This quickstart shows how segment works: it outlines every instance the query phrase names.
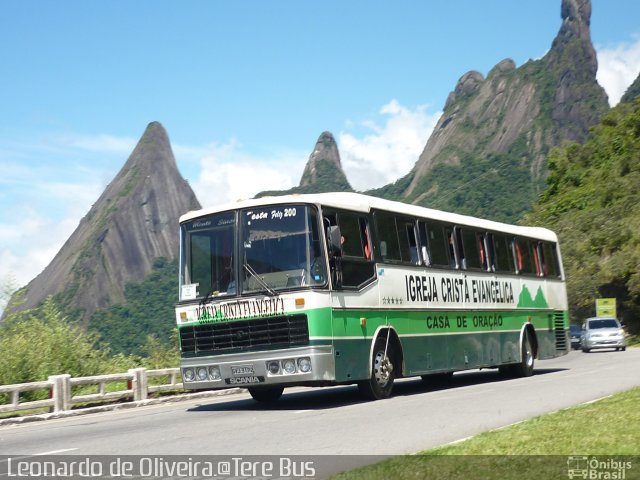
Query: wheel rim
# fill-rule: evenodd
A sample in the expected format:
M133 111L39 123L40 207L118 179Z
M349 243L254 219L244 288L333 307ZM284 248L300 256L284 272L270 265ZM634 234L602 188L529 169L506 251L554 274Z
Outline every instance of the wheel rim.
M529 341L527 340L525 344L525 358L526 366L530 368L533 366L534 359L531 345Z
M385 387L388 383L391 377L391 374L393 370L393 366L388 356L385 356L383 351L378 351L374 359L374 363L373 367L374 373L374 377L377 384L382 387Z

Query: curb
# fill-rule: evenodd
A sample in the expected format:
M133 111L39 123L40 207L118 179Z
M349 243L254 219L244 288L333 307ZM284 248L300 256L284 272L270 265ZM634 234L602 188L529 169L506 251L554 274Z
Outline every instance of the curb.
M233 389L188 393L168 396L150 399L105 405L82 408L57 412L30 415L0 419L0 427L7 425L16 425L40 421L65 418L78 416L109 411L114 411L160 404L166 403L186 401L202 398L209 398L233 395L246 392L248 390L241 388L231 388Z

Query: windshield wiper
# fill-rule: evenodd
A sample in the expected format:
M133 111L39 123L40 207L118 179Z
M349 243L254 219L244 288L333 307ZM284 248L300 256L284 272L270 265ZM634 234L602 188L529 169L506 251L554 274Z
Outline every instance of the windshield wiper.
M246 271L261 285L266 293L271 296L277 296L278 294L261 278L259 276L255 270L248 263L244 263L243 266Z
M214 297L216 292L217 291L213 290L211 291L206 293L205 295L202 299L199 304L200 307L202 307L213 300Z

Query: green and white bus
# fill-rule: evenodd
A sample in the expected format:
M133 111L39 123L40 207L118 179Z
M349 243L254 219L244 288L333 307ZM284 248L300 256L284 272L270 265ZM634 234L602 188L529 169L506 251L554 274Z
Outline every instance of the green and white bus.
M181 370L185 388L192 390L246 387L257 401L272 401L281 397L284 387L356 384L369 399L382 399L390 396L395 378L419 376L426 380L468 369L497 368L508 375L532 376L535 358L548 359L569 353L566 289L557 236L545 228L515 226L352 193L326 193L253 199L184 214L180 220L179 300L176 309L181 355Z

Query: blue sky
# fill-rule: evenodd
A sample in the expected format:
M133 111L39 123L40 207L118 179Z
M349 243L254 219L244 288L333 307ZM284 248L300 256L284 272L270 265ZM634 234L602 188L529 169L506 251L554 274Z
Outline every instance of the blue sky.
M541 0L359 1L149 1L3 0L0 9L0 283L25 284L45 267L128 157L149 122L160 121L169 133L178 166L204 205L250 196L263 189L286 188L296 185L317 138L326 129L336 136L347 176L357 190L383 185L398 178L412 168L441 112L447 96L463 73L474 69L485 75L495 64L507 57L520 64L545 55L560 27L560 0ZM590 32L599 57L598 78L614 104L640 71L640 3L635 0L594 0Z

